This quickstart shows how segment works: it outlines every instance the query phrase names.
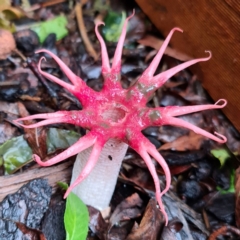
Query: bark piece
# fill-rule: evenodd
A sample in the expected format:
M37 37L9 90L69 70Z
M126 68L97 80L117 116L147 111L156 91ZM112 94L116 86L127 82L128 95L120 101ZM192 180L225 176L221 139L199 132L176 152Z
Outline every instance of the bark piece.
M45 168L44 168L37 166L36 168L24 171L23 173L13 174L15 175L1 176L0 179L0 201L2 201L4 197L15 192L21 187L28 182L37 178L43 178L47 179L49 184L52 188L52 192L54 193L57 187L57 182L61 181L64 182L70 182L71 172L73 162L69 160L69 161L63 163L56 166Z
M50 201L51 195L51 188L45 179L35 179L24 186L15 193L7 196L0 204L0 239L4 240L11 239L24 239L23 237L27 231L23 231L22 224L24 224L28 228L39 229L42 218L48 207Z

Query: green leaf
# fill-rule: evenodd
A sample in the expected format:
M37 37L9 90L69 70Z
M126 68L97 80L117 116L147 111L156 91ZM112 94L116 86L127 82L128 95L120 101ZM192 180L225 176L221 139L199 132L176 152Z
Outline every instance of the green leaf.
M108 11L108 13L105 19L104 18L105 25L102 30L104 38L108 41L111 42L117 42L119 39L122 29L124 22L126 19L126 12L122 12L122 14L117 13L113 11Z
M58 149L65 149L74 144L81 136L81 135L73 131L61 129L54 128L50 128L47 134L47 141L48 153L53 152Z
M0 165L4 164L5 173L6 175L10 174L15 171L19 168L31 161L32 155L32 151L30 147L28 145L26 141L23 137L24 136L18 136L20 137L13 138L7 141L0 146Z
M31 29L32 30L36 32L39 38L41 44L42 43L43 43L47 36L51 33L55 33L56 35L57 40L59 40L66 36L68 33L66 26L68 22L66 17L63 15L57 17L44 22L38 23L30 27Z
M216 158L219 159L221 166L222 167L225 163L228 158L230 158L230 154L229 153L226 149L222 148L220 149L215 149L211 150L211 154Z
M64 221L67 238L65 239L70 240L86 240L88 229L89 215L88 210L86 206L74 193L70 193L68 197L67 198L66 208L64 217Z
M62 189L66 191L68 188L68 184L64 182L57 182L57 185Z
M5 15L1 12L0 13L0 28L8 30L12 32L15 32L15 26L12 22L7 19Z
M230 184L229 189L225 190L218 186L217 185L217 190L220 191L221 194L234 193L235 193L235 171L232 167L230 178Z
M93 10L96 11L100 12L105 11L110 11L110 7L109 2L107 2L104 4L103 5L102 0L95 0L93 6Z
M18 137L13 138L0 145L0 166L4 165L5 175L8 175L13 173L31 161L32 161L32 151L27 142L22 135ZM81 136L81 135L73 131L65 130L64 129L50 128L47 134L47 143L48 153L53 152L58 149L66 149L77 141Z

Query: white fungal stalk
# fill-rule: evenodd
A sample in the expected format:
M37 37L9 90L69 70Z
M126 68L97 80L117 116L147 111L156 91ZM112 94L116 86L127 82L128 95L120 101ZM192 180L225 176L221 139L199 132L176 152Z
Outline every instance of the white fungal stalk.
M121 165L127 150L128 145L118 140L114 139L110 139L104 146L98 159L98 161L93 169L89 175L79 184L74 188L73 187L73 192L86 204L94 207L98 209L98 210L102 210L108 207L114 191L119 173ZM89 158L92 151L92 147L83 151L78 154L74 165L72 173L71 184L73 184L77 178L81 173Z

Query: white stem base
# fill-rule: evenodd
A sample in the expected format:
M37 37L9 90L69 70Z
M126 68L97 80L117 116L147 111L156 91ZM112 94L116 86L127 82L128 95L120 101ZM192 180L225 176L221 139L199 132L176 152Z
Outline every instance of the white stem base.
M115 139L110 139L104 146L101 153L96 165L92 171L87 178L74 188L73 191L86 205L92 206L99 210L102 210L108 207L114 191L120 169L122 162L127 150L128 145ZM71 185L80 174L82 170L89 158L92 148L90 148L78 154L72 172Z

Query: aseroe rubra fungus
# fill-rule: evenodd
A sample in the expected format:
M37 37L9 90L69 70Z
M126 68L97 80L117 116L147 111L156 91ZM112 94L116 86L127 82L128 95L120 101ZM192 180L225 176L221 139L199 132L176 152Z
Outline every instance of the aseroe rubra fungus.
M208 57L196 59L188 61L154 76L160 60L174 32L176 31L183 32L178 28L172 29L155 57L149 66L143 73L135 84L127 89L123 89L120 82L121 76L121 56L128 22L132 15L125 20L122 32L110 67L106 46L98 31L98 26L104 23L98 23L95 28L96 34L101 46L102 66L102 73L104 80L104 84L101 92L96 92L87 86L85 82L77 76L55 55L47 50L39 50L37 53L43 52L48 54L57 62L61 69L66 75L72 84L67 83L48 73L41 70L41 59L38 66L40 72L43 76L65 88L79 99L82 105L83 109L78 111L59 111L55 113L38 114L23 118L17 119L16 122L26 128L34 128L55 123L68 123L80 126L89 130L87 134L66 150L44 163L36 154L34 157L37 163L42 166L49 166L61 162L69 157L87 149L91 149L91 153L88 160L75 181L71 184L64 197L66 198L71 190L84 180L90 173L96 165L104 145L112 139L129 146L137 152L144 160L153 178L156 191L156 198L161 210L165 217L167 225L168 219L161 198L169 189L171 181L171 176L168 166L163 158L152 143L140 132L150 126L172 125L187 128L195 132L220 143L226 142L226 138L217 132L214 135L177 117L178 116L208 109L217 109L222 108L227 104L226 100L221 99L214 104L191 106L170 106L166 107L150 108L146 106L148 100L157 89L176 73L196 63L209 60L211 57L211 52L207 51ZM163 191L160 190L160 182L150 155L161 165L166 177L166 185ZM30 119L46 119L35 124L29 125L23 125L18 122ZM98 189L99 195L104 195L104 189ZM115 179L108 179L109 183L116 183ZM83 192L90 191L92 190L91 186ZM94 185L99 183L93 179ZM104 175L108 175L107 171Z

